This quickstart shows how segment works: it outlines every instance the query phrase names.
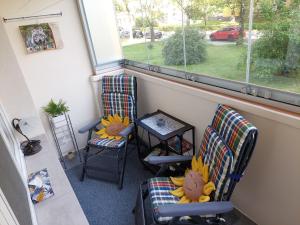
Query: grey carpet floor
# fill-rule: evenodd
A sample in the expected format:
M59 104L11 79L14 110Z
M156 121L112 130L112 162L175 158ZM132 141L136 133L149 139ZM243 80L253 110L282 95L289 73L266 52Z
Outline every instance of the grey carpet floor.
M131 211L134 207L138 189L138 185L143 181L152 176L151 173L145 170L141 164L137 159L137 155L134 148L130 151L128 155L124 179L123 189L119 190L116 184L104 181L92 179L88 177L85 178L84 182L79 182L79 177L81 172L82 166L78 165L66 171L66 173L84 212L90 224L91 225L134 225L134 217ZM91 163L109 167L113 165L113 162L108 159L103 160L95 159Z
M135 204L139 184L148 178L153 176L150 172L146 171L138 160L136 151L131 145L127 159L127 163L125 172L123 189L119 190L116 184L104 181L92 179L88 177L85 178L84 182L80 182L79 179L82 167L79 163L71 163L69 168L66 173L84 212L90 224L91 225L134 225L134 217L132 213L132 210ZM253 225L255 224L235 209L234 211L226 215L227 224L234 225ZM101 160L98 158L91 161L91 164L100 165L103 167L110 167L114 165L109 159Z

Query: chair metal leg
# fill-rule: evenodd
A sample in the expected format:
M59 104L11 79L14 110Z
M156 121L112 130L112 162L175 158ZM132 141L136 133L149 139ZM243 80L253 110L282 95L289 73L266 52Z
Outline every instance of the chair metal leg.
M143 158L141 156L141 152L139 139L138 132L138 128L136 124L134 124L134 130L135 130L134 134L135 138L134 136L135 139L137 148L138 154L139 159Z
M118 188L121 190L123 186L123 179L125 171L126 161L127 157L128 141L128 137L125 144L125 148L123 157L123 161L121 170L121 174L120 175Z
M81 176L80 181L83 181L86 173L86 167L88 158L89 148L91 148L87 145L85 149L86 151L84 157L83 167Z

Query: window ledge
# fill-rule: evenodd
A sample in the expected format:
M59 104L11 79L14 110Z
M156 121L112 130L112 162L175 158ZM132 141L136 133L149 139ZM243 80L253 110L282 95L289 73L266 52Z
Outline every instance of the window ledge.
M36 137L41 140L41 144L43 148L40 152L34 155L25 157L25 160L28 174L38 171L42 169L47 168L50 178L50 182L52 186L55 195L35 205L34 206L38 224L48 225L59 224L67 224L88 225L88 222L84 213L81 207L65 173L58 159L56 152L54 143L50 142L50 141L46 135Z

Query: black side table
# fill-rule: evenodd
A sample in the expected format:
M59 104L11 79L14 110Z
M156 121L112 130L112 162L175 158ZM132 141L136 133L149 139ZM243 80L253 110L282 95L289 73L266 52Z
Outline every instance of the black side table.
M158 109L155 113L147 114L141 118L137 119L136 124L142 128L147 131L148 139L148 155L152 149L150 135L154 136L159 140L160 144L165 151L167 155L171 151L177 154L183 154L182 150L182 146L183 136L187 131L192 131L192 142L193 156L195 153L195 127L183 121L164 112ZM175 151L171 148L170 148L167 141L175 137L179 137L180 152ZM143 164L147 163L141 158ZM137 148L140 149L140 147Z

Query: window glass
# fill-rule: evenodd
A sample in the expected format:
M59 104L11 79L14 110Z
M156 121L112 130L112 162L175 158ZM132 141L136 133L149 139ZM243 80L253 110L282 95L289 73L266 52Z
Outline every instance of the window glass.
M261 0L255 4L253 17L252 46L250 70L250 82L261 86L265 86L286 91L300 93L300 23L299 2L293 0L285 1Z
M198 74L238 81L245 82L246 76L246 70L244 66L246 60L245 56L247 51L247 42L246 38L247 30L244 29L245 25L248 5L242 1L207 1L189 0L186 9L186 15L189 15L188 22L185 23L186 39L187 71ZM240 13L242 6L244 13Z
M83 5L88 26L88 31L90 34L90 38L92 46L92 52L95 62L94 61L95 66L103 64L122 59L123 57L119 42L118 32L115 21L115 13L112 1L102 1L86 0L82 0Z
M300 76L299 72L300 52L299 1L294 0L263 0L259 1L251 0L236 0L224 1L214 0L210 1L196 0L115 0L119 25L119 30L125 58L153 65L172 68L192 73L231 80L293 92L300 93Z
M116 12L117 23L119 35L120 40L124 56L124 58L145 63L148 63L148 55L147 50L145 44L145 25L143 13L140 0L113 0Z
M218 0L120 0L104 1L80 0L84 2L86 18L93 45L93 50L98 62L106 62L122 58L122 52L125 59L132 60L131 65L153 70L160 68L148 66L150 65L159 66L164 74L172 75L240 92L295 105L299 105L300 81L300 23L299 0L230 0L226 1ZM116 18L118 26L113 26L116 21L110 18ZM115 15L111 10L114 3ZM99 20L99 15L107 19Z
M184 66L175 62L175 64L168 62L172 60L168 55L169 48L174 48L170 50L175 53L171 55L179 61L183 61L184 55L183 49L182 28L182 16L180 4L182 0L133 0L129 1L121 0L115 0L114 2L117 13L118 23L119 29L125 29L129 31L129 35L125 36L120 33L120 37L123 49L124 58L128 59L160 66L180 68L184 70ZM175 43L165 42L177 32L181 35ZM121 19L124 15L132 20L126 19Z

